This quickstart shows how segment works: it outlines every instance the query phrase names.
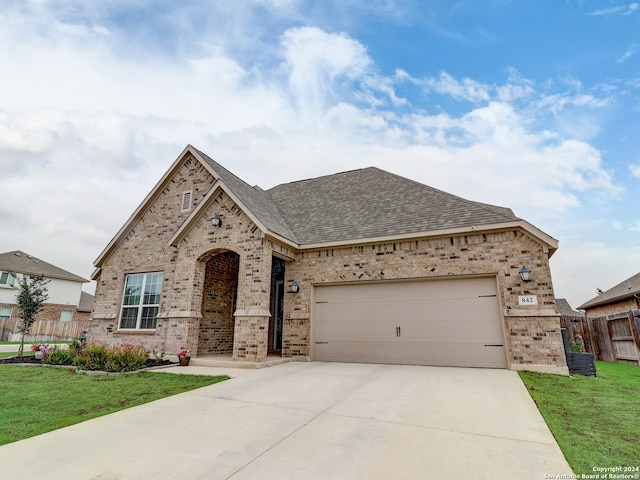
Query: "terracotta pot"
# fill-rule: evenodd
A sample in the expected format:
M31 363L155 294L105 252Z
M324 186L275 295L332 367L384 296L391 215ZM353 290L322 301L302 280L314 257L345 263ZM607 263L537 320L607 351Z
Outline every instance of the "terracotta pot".
M179 365L182 366L188 366L190 361L190 356L180 356L178 357L179 361Z

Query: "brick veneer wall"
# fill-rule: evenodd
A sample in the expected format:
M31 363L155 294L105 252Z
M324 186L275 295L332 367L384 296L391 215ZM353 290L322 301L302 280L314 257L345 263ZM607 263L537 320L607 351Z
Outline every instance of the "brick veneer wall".
M88 320L91 312L82 311L78 311L77 307L73 305L53 304L45 303L42 310L36 315L36 320L60 320L60 317L63 310L68 310L73 311L73 315L72 320L79 321ZM7 307L12 308L11 319L20 319L20 313L16 304L0 304L0 307Z
M177 247L169 245L169 240L191 212L180 213L181 192L192 189L194 209L201 202L215 180L197 161L185 159L181 166L151 201L114 250L104 261L97 283L93 314L88 336L88 340L113 345L142 343L149 349L155 349L174 355L180 348L188 348L192 355L210 352L211 340L200 342L202 326L207 327L207 320L201 324L207 261L215 255L225 252L235 252L238 256L237 294L235 314L233 356L239 360L257 360L266 358L269 309L269 288L271 268L271 250L261 231L238 205L223 191L212 193L197 222L187 233ZM156 329L151 331L118 330L118 323L126 274L163 271L164 275ZM209 219L214 215L221 216L223 223L221 228L213 228Z
M556 310L548 258L541 245L520 229L490 233L477 233L404 241L306 251L299 254L296 261L287 265L287 281L296 280L300 285L300 293L285 298L285 322L283 340L283 356L311 356L311 315L313 286L325 284L419 278L423 279L447 277L455 275L488 275L496 277L503 315L509 365L540 365L560 367L566 366L558 316ZM539 306L518 306L518 295L537 295ZM518 272L525 265L532 270L532 281L523 283Z
M199 354L231 354L233 350L234 328L234 319L233 315L236 309L236 295L238 280L239 256L233 252L223 252L214 256L206 262L202 308L202 317L200 321L198 350Z
M585 310L587 317L593 318L597 317L614 315L618 313L625 313L631 310L637 309L639 308L638 304L634 298L628 298L623 300L616 302L589 308Z

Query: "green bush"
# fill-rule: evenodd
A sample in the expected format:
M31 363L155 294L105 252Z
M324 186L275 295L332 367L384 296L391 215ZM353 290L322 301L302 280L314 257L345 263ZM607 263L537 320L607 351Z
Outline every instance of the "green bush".
M82 370L104 370L108 359L108 350L106 346L99 344L93 344L85 347L81 355L76 356L73 361L73 364Z
M75 350L65 349L55 349L48 354L43 360L44 363L54 365L72 365L75 355Z
M109 372L123 372L139 370L146 366L146 362L149 356L149 352L142 346L130 345L126 345L119 347L109 347L99 344L92 344L84 347L80 355L75 355L73 359L73 364L82 370L103 370Z
M146 366L146 362L149 356L149 352L142 346L128 345L123 345L125 346L109 349L107 361L105 365L105 370L109 372L121 372L138 370L143 368Z

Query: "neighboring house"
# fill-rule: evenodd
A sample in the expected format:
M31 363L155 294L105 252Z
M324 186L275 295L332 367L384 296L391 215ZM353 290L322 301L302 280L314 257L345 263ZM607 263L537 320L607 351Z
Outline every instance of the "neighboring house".
M591 318L614 315L620 313L625 313L640 308L640 272L623 281L617 285L579 306L578 308L585 311L587 316Z
M238 361L264 361L269 353L309 360L487 367L567 372L548 259L558 249L556 240L513 214L510 209L466 200L376 168L367 168L280 185L267 191L250 186L194 147L188 145L95 261L96 298L89 329L89 340L111 344L140 343L172 355L184 346L194 355L232 355ZM522 280L520 271L531 270L530 282Z
M572 308L567 300L563 298L556 298L556 307L561 316L580 317L585 317L584 312L579 311Z
M41 312L36 316L36 320L58 320L62 321L81 320L88 320L93 302L93 296L82 291L82 287L88 280L39 259L21 251L12 251L0 254L0 319L18 319L20 315L16 303L16 294L18 293L19 281L21 277L42 275L50 281L46 285L48 297Z

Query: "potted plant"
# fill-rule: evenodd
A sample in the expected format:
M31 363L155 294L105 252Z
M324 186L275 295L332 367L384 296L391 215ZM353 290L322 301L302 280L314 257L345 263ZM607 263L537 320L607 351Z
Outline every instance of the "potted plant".
M188 366L190 361L189 351L185 348L181 348L181 349L177 354L180 366Z
M44 359L47 355L53 348L47 343L44 343L40 344L36 344L32 345L31 349L35 352L34 355L35 358L40 360Z

